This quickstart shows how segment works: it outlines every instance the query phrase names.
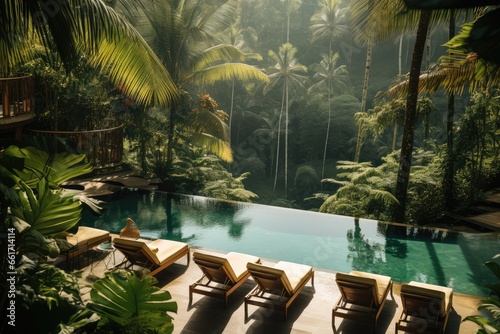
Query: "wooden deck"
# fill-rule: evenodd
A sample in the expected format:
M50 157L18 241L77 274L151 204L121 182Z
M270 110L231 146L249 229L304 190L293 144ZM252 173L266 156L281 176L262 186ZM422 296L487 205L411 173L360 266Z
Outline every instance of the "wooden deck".
M500 232L500 189L495 189L496 192L487 197L481 201L478 206L471 207L470 209L476 212L477 214L466 216L459 215L455 213L447 213L448 216L454 219L461 220L482 228L495 232Z
M487 229L497 232L500 232L500 210L493 212L485 213L469 217L463 218L464 220Z
M89 179L76 179L68 181L63 184L63 187L67 189L72 189L83 192L87 197L100 198L98 199L112 198L120 193L124 188L131 189L142 189L151 190L156 189L147 180L140 176L127 172L124 172L106 176L96 177Z

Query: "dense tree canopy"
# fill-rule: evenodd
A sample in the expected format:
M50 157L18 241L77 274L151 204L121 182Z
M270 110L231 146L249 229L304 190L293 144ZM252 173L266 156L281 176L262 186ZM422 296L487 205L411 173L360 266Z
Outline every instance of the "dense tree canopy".
M484 50L495 50L495 43L484 43L481 38L490 34L487 25L498 14L494 8L486 7L474 13L462 8L454 13L461 32L451 40L443 27L450 18L450 12L443 8L430 12L429 24L434 34L426 34L423 49L425 62L413 66L418 79L414 118L409 121L415 134L406 138L403 161L398 154L401 149L408 82L404 74L410 70L410 58L421 9L408 9L416 2L394 1L294 1L233 0L199 1L108 1L71 0L57 9L62 15L49 16L44 2L2 1L2 22L7 22L0 35L3 71L11 71L30 58L29 42L43 45L70 70L83 61L88 66L95 66L131 99L119 107L121 118L131 122L127 131L132 159L140 158L143 173L153 172L157 175L187 175L185 167L194 165L200 154L214 152L224 161L222 165L236 177L252 169L244 184L252 191L265 194L263 201L271 202L285 196L289 204L305 205L304 193L293 187L288 191L288 175L313 168L324 178L335 178L337 160L357 160L377 166L391 153L411 171L415 160L410 153L421 148L430 149L440 159L446 131L440 121L441 115L447 108L441 88L458 95L456 118L457 123L478 100L469 98L474 91L494 92L498 82L498 68ZM491 153L477 173L490 173L498 163L498 156ZM339 184L322 184L323 193L318 198L335 194ZM457 203L465 203L472 199L458 191L454 195ZM459 176L473 166L461 165L456 161ZM42 12L43 24L31 18ZM498 139L494 137L486 144L496 147ZM479 194L484 189L476 183L474 193ZM14 30L22 39L12 39ZM275 190L263 190L275 183ZM118 109L112 104L110 116ZM255 175L265 175L262 183ZM409 38L399 37L403 31ZM157 105L158 109L142 108ZM358 134L353 130L357 121ZM390 43L396 38L398 45Z

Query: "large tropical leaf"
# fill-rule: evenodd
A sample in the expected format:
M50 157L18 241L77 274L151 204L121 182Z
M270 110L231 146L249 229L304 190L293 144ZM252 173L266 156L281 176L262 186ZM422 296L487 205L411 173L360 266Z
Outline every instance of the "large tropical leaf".
M77 0L50 2L39 0L0 0L0 21L2 25L0 32L0 72L9 73L18 64L27 60L30 54L32 36L36 34L41 42L47 49L54 46L66 67L70 69L83 60L86 59L110 75L110 79L138 103L149 104L167 105L179 95L170 76L154 53L149 48L138 32L124 19L102 1L98 0Z
M471 52L468 43L474 24L473 22L465 23L460 32L452 39L445 44L448 48L448 55L441 57L438 65L430 69L425 73L421 74L419 78L419 93L432 94L442 88L448 92L454 94L461 95L467 87L469 92L481 90L487 90L500 84L500 66L494 62L488 62L475 52ZM394 85L386 92L385 96L389 96L402 97L406 96L408 89L408 79Z
M479 2L475 1L453 0L404 0L405 4L410 8L417 9L446 9L469 8L475 8L481 6L500 5L500 0L482 0Z
M191 79L202 85L209 84L214 84L220 81L225 81L227 82L234 79L245 81L256 80L262 82L268 82L269 78L261 71L254 66L242 63L225 63L212 66L206 67L199 71L192 74Z
M478 310L485 312L488 316L481 315L469 316L464 319L464 321L471 321L482 327L476 332L483 334L491 334L500 332L500 300L498 299L500 296L500 283L495 283L489 284L485 286L492 290L492 296L481 300L478 306ZM500 264L493 261L487 261L485 264L498 279L500 279ZM498 254L493 258L498 258L500 255Z
M49 183L52 188L56 188L64 182L73 178L90 173L92 171L92 167L90 163L82 163L86 155L79 155L66 152L62 152L50 154L46 152L30 146L22 148L12 145L7 148L3 153L7 156L24 160L24 170L16 170L16 173L24 183L33 188L35 187L40 179L45 178Z
M176 302L171 301L171 294L167 291L163 291L154 286L157 279L147 276L140 280L133 272L114 272L108 274L102 279L94 283L93 287L90 293L92 302L87 304L87 308L101 317L102 325L117 326L122 328L121 333L171 333L173 330L172 318L167 312L177 312L177 306Z
M177 98L178 92L176 87L170 77L169 73L154 53L145 42L139 43L131 43L125 38L118 41L110 41L106 40L102 41L97 52L89 57L90 64L102 68L104 73L107 74L111 81L117 84L122 92L138 104L147 106L152 105L163 107L167 107L173 99Z
M64 197L62 190L51 190L46 179L42 178L38 183L36 187L36 195L34 190L25 185L21 185L21 189L19 194L21 205L11 207L12 214L28 223L31 230L36 230L44 236L51 236L66 231L78 223L81 217L81 213L82 207L80 202L73 200L72 196Z
M374 42L386 41L405 33L415 32L420 15L420 10L409 9L403 0L382 0L378 1L364 0L352 0L350 3L350 11L351 15L350 20L352 27L351 31L355 42L366 45L369 41ZM450 10L433 10L431 18L431 24L449 21Z
M230 143L222 140L206 133L194 133L191 138L193 142L198 146L203 147L208 151L218 156L217 157L226 162L233 162L233 155Z

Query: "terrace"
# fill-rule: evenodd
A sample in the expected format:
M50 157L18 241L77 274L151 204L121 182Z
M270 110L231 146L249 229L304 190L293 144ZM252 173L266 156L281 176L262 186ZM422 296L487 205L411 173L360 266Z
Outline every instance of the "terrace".
M155 276L158 280L158 286L170 292L173 301L177 302L178 308L177 314L171 314L174 318L174 333L192 334L199 333L292 333L297 334L320 333L333 333L331 318L331 309L339 297L340 293L335 283L335 272L315 269L315 290L308 283L289 310L288 320L284 321L282 312L250 306L248 322L244 321L244 296L256 285L251 278L230 296L226 310L221 300L198 295L194 296L192 305L189 307L188 287L202 275L197 265L193 262L186 268L185 259L181 259ZM466 316L478 314L476 307L481 297L457 293L453 295L453 310L450 317L446 333L451 334L466 334L475 333L479 327L471 322L461 322ZM389 296L380 318L376 332L390 334L395 332L395 325L401 309L400 284L394 283L394 302ZM106 270L105 265L110 258L94 258L92 265L84 268L81 283L85 286L83 290L84 298L89 299L90 283L103 276ZM363 333L369 330L368 326L353 321L336 319L338 333ZM122 259L122 255L116 250L116 264ZM263 259L263 264L273 264L275 260ZM110 257L109 253L104 255Z
M31 74L15 74L11 76L0 75L0 90L1 94L0 103L0 133L14 133L15 139L20 139L24 126L32 122L35 116L34 109L34 81Z

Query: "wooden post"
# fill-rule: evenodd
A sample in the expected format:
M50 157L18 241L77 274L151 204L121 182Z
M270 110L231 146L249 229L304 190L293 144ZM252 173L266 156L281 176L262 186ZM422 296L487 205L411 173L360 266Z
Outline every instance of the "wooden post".
M3 116L5 117L9 117L10 115L9 105L8 82L4 82L2 86L3 94Z

